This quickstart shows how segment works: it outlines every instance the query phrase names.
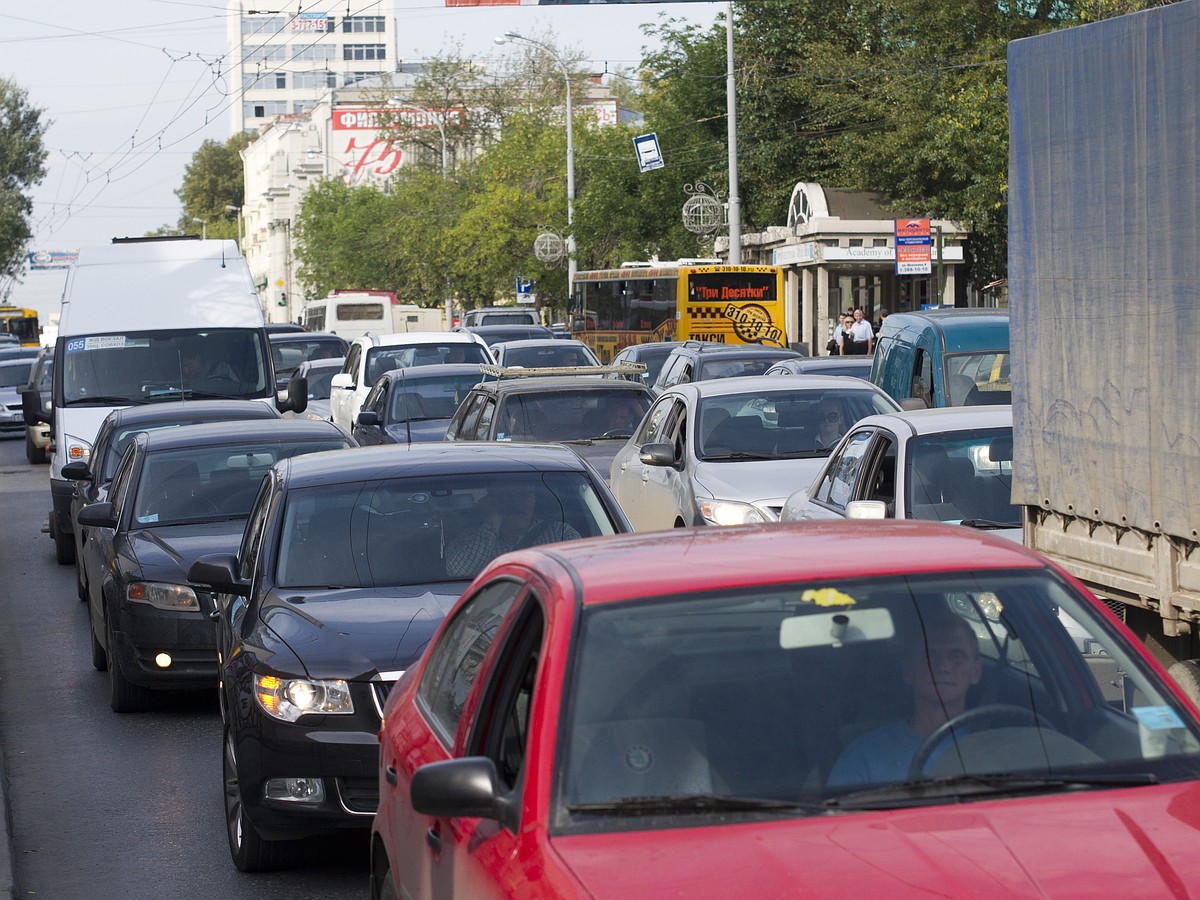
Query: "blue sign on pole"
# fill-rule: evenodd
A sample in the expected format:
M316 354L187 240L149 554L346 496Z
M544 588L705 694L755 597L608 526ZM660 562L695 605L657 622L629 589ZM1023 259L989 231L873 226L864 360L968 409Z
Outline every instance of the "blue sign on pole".
M665 167L656 133L651 133L646 135L637 136L633 140L640 170L642 173L655 169Z

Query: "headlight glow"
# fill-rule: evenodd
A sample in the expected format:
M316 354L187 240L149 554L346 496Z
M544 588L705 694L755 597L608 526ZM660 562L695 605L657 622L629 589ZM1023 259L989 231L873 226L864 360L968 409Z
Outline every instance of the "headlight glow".
M148 604L156 608L171 611L199 611L199 604L195 592L188 586L168 583L134 582L127 587L126 596L129 601Z
M707 524L722 526L763 523L772 522L772 518L756 507L750 504L738 501L716 500L707 500L700 503L701 514Z
M254 675L255 697L261 709L269 715L282 721L295 722L303 715L314 714L352 714L354 710L347 681L341 680L282 679L272 675Z

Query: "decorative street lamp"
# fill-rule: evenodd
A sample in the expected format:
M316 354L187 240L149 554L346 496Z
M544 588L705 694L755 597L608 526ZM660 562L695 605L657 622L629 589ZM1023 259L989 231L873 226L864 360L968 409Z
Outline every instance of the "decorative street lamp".
M497 44L504 44L508 42L523 42L542 49L552 57L562 71L566 86L566 106L567 164L567 217L568 233L566 238L568 263L568 299L573 293L573 285L577 269L576 248L573 232L573 203L575 195L575 184L571 79L570 73L560 56L551 46L508 30L501 36L494 39Z

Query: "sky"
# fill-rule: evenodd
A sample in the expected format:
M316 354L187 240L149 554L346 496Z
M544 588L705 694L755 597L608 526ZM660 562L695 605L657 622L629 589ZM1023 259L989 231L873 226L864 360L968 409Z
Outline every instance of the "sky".
M181 184L184 168L204 139L224 142L229 136L228 95L219 76L227 49L225 0L122 0L106 4L88 0L57 0L46 5L0 0L8 30L0 38L0 76L14 81L51 124L43 140L48 151L46 179L33 191L35 236L30 250L68 250L177 223L181 209L174 192ZM665 16L708 26L725 7L724 2L583 4L448 9L436 0L393 0L401 62L416 62L438 54L460 53L469 58L498 60L519 50L494 44L494 37L509 30L553 41L557 47L581 54L595 72L634 68L648 42L640 26ZM64 275L61 270L27 272L11 290L10 302L56 311ZM272 1L273 10L298 12L302 3Z

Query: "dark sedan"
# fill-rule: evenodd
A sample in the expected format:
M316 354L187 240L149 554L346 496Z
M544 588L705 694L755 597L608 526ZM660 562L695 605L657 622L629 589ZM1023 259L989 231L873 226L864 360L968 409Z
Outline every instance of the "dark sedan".
M274 466L256 498L239 553L209 556L194 564L188 578L217 592L218 643L224 734L224 788L228 840L235 865L244 872L280 867L296 858L298 838L344 828L368 828L378 803L378 741L383 703L392 684L421 655L441 620L479 570L496 555L518 547L628 531L629 524L605 486L579 458L560 445L434 444L371 448L292 460Z
M461 402L483 377L478 364L444 364L440 365L397 369L382 375L365 399L356 420L353 435L361 445L402 444L442 440L448 424Z
M532 377L525 376L520 369L500 370L503 377L482 382L474 388L455 414L446 431L446 441L553 441L565 443L597 469L607 481L612 459L638 427L651 402L649 390L639 383L578 375L540 376L535 369ZM609 373L610 367L599 367L598 372Z
M74 524L75 562L78 597L82 601L88 598L81 557L88 530L78 524L78 512L89 504L107 499L108 487L129 442L137 433L203 423L255 419L279 419L281 415L274 404L251 400L197 400L193 401L172 401L117 409L107 415L101 424L88 459L71 462L61 468L63 477L74 482L74 492L71 502L71 517Z
M296 455L353 447L351 438L331 423L297 420L194 425L134 435L117 468L107 500L90 504L78 513L78 522L89 530L83 550L94 667L109 674L110 704L115 712L132 712L147 705L152 690L181 690L215 686L217 673L211 597L189 585L185 573L199 555L237 548L255 496L266 472L276 461Z

